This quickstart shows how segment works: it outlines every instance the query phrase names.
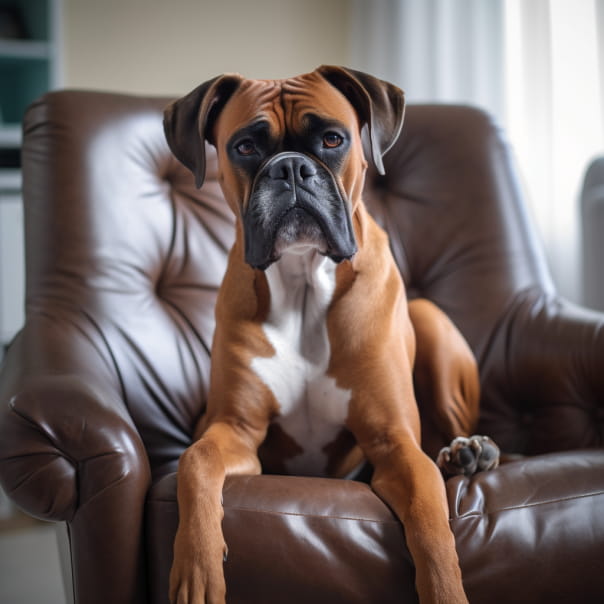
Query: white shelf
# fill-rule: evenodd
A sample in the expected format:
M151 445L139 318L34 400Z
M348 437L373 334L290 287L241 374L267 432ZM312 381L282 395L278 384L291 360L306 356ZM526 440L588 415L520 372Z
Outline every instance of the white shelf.
M24 301L25 279L23 223L23 209L21 199L18 193L10 194L0 193L0 258L4 259L0 265L0 292L5 293L0 299L0 346L8 343L24 323Z
M10 125L12 124L0 124L0 148L17 148L21 146L22 138L21 124Z
M2 193L7 192L17 192L21 191L22 185L22 179L21 170L16 168L0 168L0 201L2 201Z
M47 42L27 40L12 40L0 39L0 56L2 60L11 59L25 59L30 60L32 59L47 60L51 58L51 45Z

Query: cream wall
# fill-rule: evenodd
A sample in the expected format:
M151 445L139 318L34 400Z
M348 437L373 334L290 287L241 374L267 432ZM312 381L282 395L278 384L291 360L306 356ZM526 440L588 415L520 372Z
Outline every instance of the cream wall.
M204 80L227 71L238 72L249 77L278 78L304 73L323 63L348 64L349 0L63 0L63 84L67 87L81 87L144 94L178 94L186 92Z

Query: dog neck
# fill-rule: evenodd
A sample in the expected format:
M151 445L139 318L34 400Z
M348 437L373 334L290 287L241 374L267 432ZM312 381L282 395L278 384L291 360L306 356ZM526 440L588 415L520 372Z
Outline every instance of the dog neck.
M329 352L329 346L324 345L327 337L325 319L335 288L335 273L337 265L330 259L322 255L315 249L305 246L292 248L283 254L281 258L265 271L270 293L270 308L265 327L277 330L292 343L298 343L298 352L305 358L314 363L322 361L318 356Z

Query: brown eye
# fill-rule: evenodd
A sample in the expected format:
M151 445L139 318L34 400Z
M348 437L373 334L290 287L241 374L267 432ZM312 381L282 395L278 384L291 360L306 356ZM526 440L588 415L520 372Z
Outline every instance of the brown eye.
M255 146L252 140L245 140L236 145L236 149L239 154L243 156L248 156L254 154L256 150Z
M323 140L323 146L326 148L335 148L340 146L343 142L343 138L338 134L334 132L329 132L324 135Z

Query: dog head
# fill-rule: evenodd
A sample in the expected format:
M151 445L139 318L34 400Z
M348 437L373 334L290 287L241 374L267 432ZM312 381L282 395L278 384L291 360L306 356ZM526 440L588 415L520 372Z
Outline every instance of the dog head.
M367 163L363 151L362 132L370 156L379 171L383 173L382 157L394 143L401 130L404 112L403 92L393 85L363 73L339 67L323 66L311 73L284 80L249 80L237 75L223 75L204 83L187 95L171 104L165 111L164 124L167 141L174 155L194 173L198 188L202 185L205 174L205 140L217 148L220 183L227 201L242 224L245 243L245 262L256 268L265 269L286 251L313 248L337 262L352 257L358 248L351 220L354 210L361 197Z

